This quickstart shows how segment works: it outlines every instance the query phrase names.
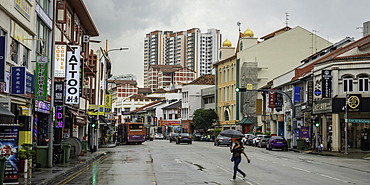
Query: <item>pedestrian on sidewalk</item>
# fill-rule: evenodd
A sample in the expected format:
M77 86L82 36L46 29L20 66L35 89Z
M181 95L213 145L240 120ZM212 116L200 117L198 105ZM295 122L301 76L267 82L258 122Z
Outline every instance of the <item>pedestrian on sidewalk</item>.
M332 139L332 135L331 137L330 132L328 132L327 135L328 139L327 137L327 145L328 151L332 151L332 146L331 145Z
M312 133L312 147L311 145L312 151L314 151L316 150L316 137L314 133Z
M233 148L230 145L230 151L231 151L233 155L232 156L232 160L234 163L234 171L233 178L229 180L231 181L235 181L236 180L236 176L237 172L241 173L243 176L243 180L246 176L246 174L238 168L239 165L241 161L241 154L244 154L248 161L248 163L250 163L250 159L249 159L244 150L244 148L242 144L241 139L237 139Z

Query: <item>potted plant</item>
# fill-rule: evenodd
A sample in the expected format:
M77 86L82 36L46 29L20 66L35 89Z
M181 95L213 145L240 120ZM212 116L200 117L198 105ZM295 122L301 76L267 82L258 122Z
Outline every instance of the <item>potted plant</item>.
M27 172L29 165L30 167L29 163L31 162L31 158L36 154L36 151L32 150L32 144L29 144L25 143L21 145L23 147L18 149L18 164L19 172Z

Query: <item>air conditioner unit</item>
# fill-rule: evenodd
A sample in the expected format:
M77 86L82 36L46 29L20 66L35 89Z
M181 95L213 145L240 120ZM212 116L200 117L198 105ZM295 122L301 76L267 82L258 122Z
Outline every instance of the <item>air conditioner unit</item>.
M83 43L88 43L90 40L90 36L88 35L83 35Z

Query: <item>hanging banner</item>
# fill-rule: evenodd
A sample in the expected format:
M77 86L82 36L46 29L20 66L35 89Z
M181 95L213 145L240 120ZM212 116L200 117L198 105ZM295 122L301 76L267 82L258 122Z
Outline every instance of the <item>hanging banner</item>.
M60 82L60 81L58 82L54 82L54 104L57 105L63 105L63 102L64 98L63 100L64 86L64 82Z
M65 103L68 104L79 104L79 84L80 78L79 80L80 66L80 46L71 46L71 48L75 51L67 51L67 65L66 86L66 92Z
M294 102L298 102L299 104L300 100L300 89L301 91L300 87L294 87Z
M66 49L66 45L55 45L55 55L54 53L55 59L54 58L55 63L54 72L54 77L59 77L64 78L65 76L65 67Z
M105 104L104 109L105 107L104 112L106 114L110 114L111 112L111 102L112 104L111 99L111 95L105 95Z
M0 82L5 82L6 75L5 72L6 63L5 60L5 36L0 36L0 68L4 70L0 70Z
M256 99L256 115L262 115L262 99Z
M7 70L5 73L5 82L0 82L0 92L7 93L11 92L9 91L10 87L9 89L10 85L10 74Z
M55 128L64 128L65 122L65 108L62 104L62 106L57 105L56 107L55 114Z
M4 178L3 182L6 183L14 183L18 184L18 140L19 126L9 125L0 125L0 155L6 159L5 163Z
M267 107L271 108L275 108L275 92L269 91L269 106ZM274 89L269 89L272 90Z
M25 67L12 67L11 76L12 77L11 84L11 94L25 94L26 92L26 71Z
M322 70L322 97L325 98L331 98L331 82L332 78L331 74L331 70Z
M48 94L47 96L48 80L48 69L49 71L48 64L48 57L46 56L37 56L36 70L35 73L36 74L35 81L35 100L47 100Z

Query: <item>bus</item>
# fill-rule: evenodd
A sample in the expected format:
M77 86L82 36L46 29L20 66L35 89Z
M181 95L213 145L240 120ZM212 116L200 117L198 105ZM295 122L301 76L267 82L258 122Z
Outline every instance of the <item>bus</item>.
M118 132L119 142L122 144L127 144L131 143L140 144L145 141L145 128L143 123L126 122L118 125Z

